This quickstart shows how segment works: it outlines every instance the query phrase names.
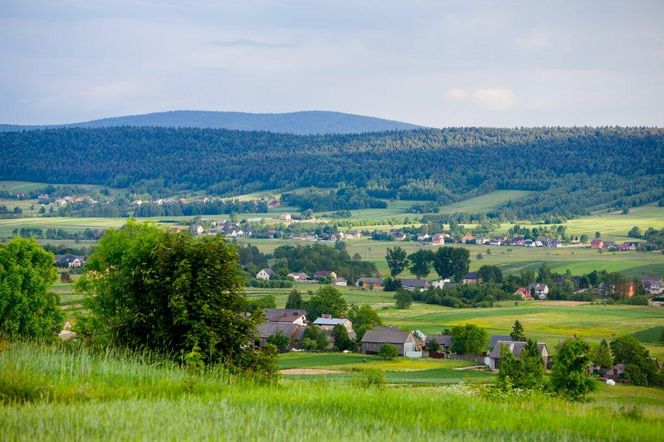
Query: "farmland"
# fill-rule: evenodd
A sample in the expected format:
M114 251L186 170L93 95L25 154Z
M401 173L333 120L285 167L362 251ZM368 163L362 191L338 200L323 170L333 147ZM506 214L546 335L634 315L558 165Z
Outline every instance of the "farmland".
M298 437L335 441L340 433L352 440L411 440L415 439L502 440L524 439L535 440L657 440L664 429L664 395L661 390L630 387L601 387L588 403L570 403L560 399L534 394L526 399L518 397L494 399L482 393L482 387L429 385L418 388L402 388L397 384L380 388L362 387L349 378L331 382L310 382L285 376L277 385L260 385L248 379L235 378L217 370L193 373L169 363L112 354L95 354L82 349L51 348L33 345L15 344L0 353L0 370L3 388L10 395L0 407L0 425L7 440L71 440L212 439L237 440L292 440L292 428L298 428ZM631 411L637 404L639 409L636 420ZM410 371L398 371L397 375L405 378ZM286 357L280 364L289 365Z

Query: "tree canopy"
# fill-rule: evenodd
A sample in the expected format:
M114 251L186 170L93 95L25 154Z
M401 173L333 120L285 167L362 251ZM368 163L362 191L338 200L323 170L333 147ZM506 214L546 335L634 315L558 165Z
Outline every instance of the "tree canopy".
M237 249L220 237L195 238L183 233L174 233L150 224L140 224L130 220L122 229L107 231L90 257L87 264L88 273L78 282L78 289L90 294L85 303L92 315L80 321L83 334L109 343L132 348L146 348L159 353L171 354L177 357L199 349L203 361L211 363L221 362L231 366L246 368L253 367L259 355L245 345L254 338L257 315L248 317L243 314L247 307L247 300L242 290L243 282Z
M57 272L53 264L53 255L49 253L33 239L14 238L6 244L0 244L0 336L11 338L20 338L41 339L53 336L62 329L64 318L63 313L58 304L58 297L48 291L50 287L57 279Z

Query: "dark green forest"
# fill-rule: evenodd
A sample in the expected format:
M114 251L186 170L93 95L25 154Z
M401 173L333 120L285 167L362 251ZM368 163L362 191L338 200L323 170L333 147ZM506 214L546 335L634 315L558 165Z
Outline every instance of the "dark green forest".
M163 191L202 190L209 194L227 196L269 189L287 190L305 186L358 189L356 199L344 193L331 195L330 200L339 204L338 210L352 206L376 207L374 198L392 198L426 200L446 204L500 189L538 191L514 203L506 203L502 209L519 218L548 213L570 216L586 213L592 208L613 207L624 208L662 200L664 189L664 130L649 128L538 128L516 129L474 128L427 129L350 135L316 135L304 136L259 132L204 129L115 127L91 129L75 128L0 133L0 179L72 184L98 184L116 187L145 187Z

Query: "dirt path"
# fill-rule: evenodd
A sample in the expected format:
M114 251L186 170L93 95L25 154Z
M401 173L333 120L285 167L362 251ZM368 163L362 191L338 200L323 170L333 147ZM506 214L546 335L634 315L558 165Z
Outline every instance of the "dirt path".
M286 375L309 375L330 374L337 374L342 372L337 370L315 369L302 369L296 368L298 369L285 369L280 371L281 374Z

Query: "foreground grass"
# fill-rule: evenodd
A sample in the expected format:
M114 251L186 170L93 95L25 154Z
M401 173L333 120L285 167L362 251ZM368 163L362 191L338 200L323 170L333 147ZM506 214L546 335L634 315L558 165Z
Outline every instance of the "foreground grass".
M655 389L646 413L632 412L630 395L605 395L600 403L572 404L559 399L536 395L527 399L490 400L460 387L388 388L363 388L351 383L306 382L283 380L274 385L263 385L226 376L221 371L193 374L171 364L106 355L95 355L83 350L67 351L57 348L18 344L5 347L0 354L0 424L3 440L180 440L203 439L226 440L285 440L315 438L319 440L450 440L658 440L664 430L662 395ZM51 393L18 399L11 391L39 389Z

